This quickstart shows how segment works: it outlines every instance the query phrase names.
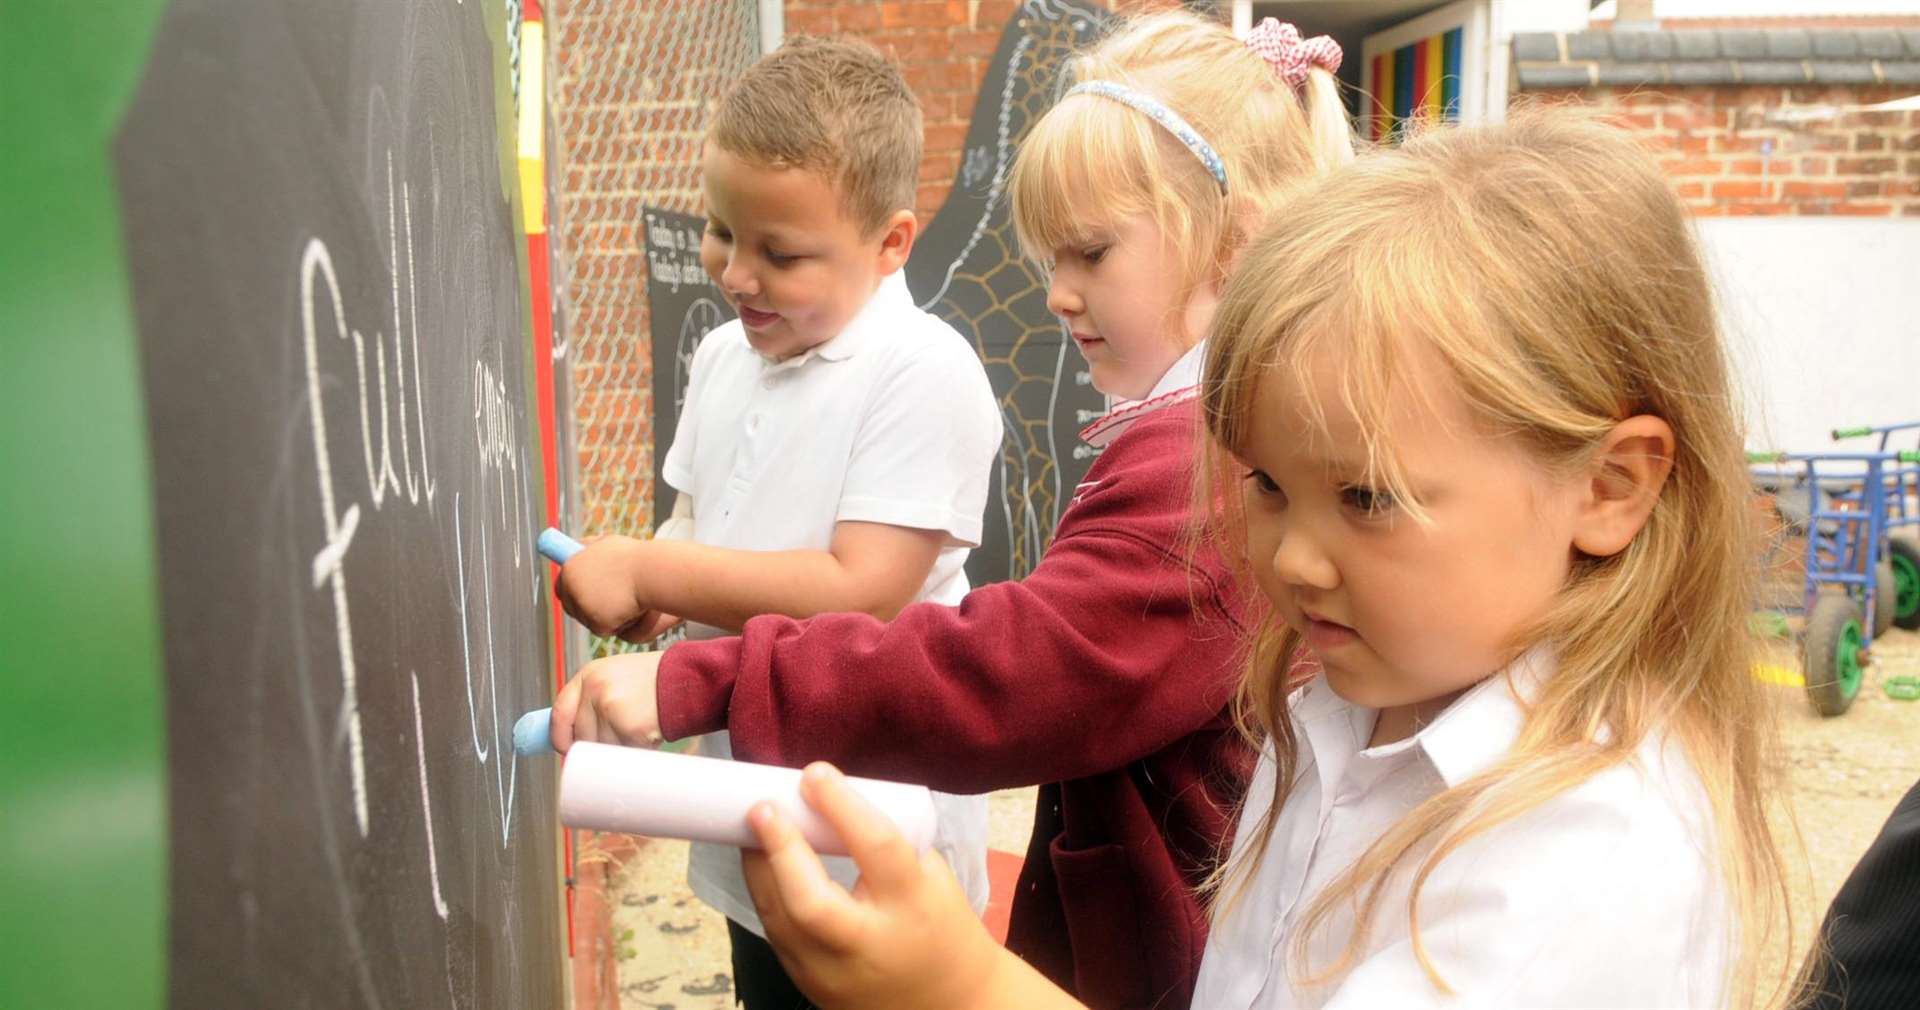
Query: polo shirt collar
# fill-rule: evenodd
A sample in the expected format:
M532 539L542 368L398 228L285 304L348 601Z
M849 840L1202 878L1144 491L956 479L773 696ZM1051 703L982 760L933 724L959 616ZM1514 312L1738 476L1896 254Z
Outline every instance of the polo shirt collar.
M1301 691L1293 712L1326 778L1337 778L1355 755L1364 752L1368 759L1386 758L1415 749L1421 753L1450 789L1488 768L1511 751L1524 722L1526 706L1534 700L1555 665L1551 649L1537 646L1496 674L1475 685L1411 738L1367 750L1374 713L1340 698L1319 672Z
M915 308L912 297L907 287L903 270L897 270L882 280L875 292L838 335L792 360L797 364L815 356L828 361L842 361L855 355L876 335L886 330L885 321L901 311Z

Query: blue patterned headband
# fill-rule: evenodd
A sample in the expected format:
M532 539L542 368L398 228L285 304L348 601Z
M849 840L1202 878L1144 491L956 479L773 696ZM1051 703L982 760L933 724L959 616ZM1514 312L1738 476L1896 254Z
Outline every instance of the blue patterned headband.
M1066 94L1095 94L1123 103L1147 115L1169 132L1195 155L1218 184L1222 195L1227 194L1228 184L1223 161L1211 146L1181 117L1157 99L1121 84L1106 80L1091 80L1073 86Z

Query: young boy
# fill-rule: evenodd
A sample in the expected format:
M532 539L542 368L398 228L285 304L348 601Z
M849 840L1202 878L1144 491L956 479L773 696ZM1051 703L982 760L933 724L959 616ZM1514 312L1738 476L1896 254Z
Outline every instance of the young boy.
M969 588L961 564L980 536L990 467L1003 433L997 406L979 358L959 333L914 305L901 273L917 233L914 202L921 147L921 109L896 69L874 49L860 43L796 38L754 65L726 95L707 134L702 163L709 219L701 250L703 265L740 317L706 336L695 355L688 395L663 472L678 493L672 527L692 526L689 539L598 538L566 565L556 587L567 610L596 632L644 642L683 618L695 639L737 632L753 616L858 611L888 619L911 601L957 603ZM696 843L689 864L693 892L728 917L738 998L751 1010L805 1006L763 939L734 849ZM978 912L985 904L985 798L936 795L941 827L936 844L965 883ZM726 733L706 737L702 754L730 757ZM839 861L838 878L850 886L856 875L850 861Z

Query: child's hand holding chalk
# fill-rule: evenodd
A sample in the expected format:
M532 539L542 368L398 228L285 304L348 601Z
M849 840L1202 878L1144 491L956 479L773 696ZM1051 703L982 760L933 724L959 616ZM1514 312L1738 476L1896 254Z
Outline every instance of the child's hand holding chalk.
M645 565L646 541L618 535L600 536L582 544L549 527L536 542L540 552L563 567L554 587L564 610L596 635L621 638L634 643L647 643L681 622L678 617L658 611L637 595L635 572Z
M799 790L808 807L841 839L862 873L856 895L830 878L812 846L790 817L773 803L757 803L748 817L764 851L743 852L745 875L767 934L796 983L817 1005L877 1010L901 1006L982 1007L990 1006L1063 1007L1078 1005L1028 969L1023 974L985 930L951 871L935 852L917 853L897 826L830 765L816 762L802 774Z
M658 667L664 652L648 652L609 656L586 664L563 688L553 706L552 746L564 754L576 740L632 746L655 746L662 740L656 705L656 681Z

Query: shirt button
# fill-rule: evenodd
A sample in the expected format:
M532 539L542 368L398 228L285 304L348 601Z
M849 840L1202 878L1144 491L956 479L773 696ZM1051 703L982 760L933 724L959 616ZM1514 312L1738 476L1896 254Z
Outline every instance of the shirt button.
M776 378L772 375L767 375L762 380L762 387L770 390L776 386Z

